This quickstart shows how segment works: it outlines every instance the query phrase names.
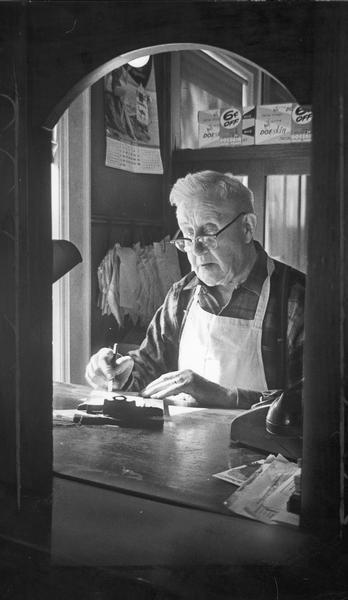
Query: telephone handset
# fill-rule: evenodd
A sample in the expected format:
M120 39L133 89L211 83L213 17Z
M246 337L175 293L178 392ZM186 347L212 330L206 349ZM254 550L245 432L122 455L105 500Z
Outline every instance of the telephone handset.
M240 445L260 450L266 453L282 453L286 458L295 459L302 457L302 380L287 390L276 390L263 394L260 401L242 414L234 418L231 425L231 445Z
M301 380L286 390L276 390L268 392L262 395L260 402L253 405L250 410L255 410L269 406L266 416L266 429L268 433L281 436L290 437L302 436L302 390L303 378Z
M302 437L302 388L297 386L282 392L272 403L269 408L266 418L266 431L272 434L287 437Z

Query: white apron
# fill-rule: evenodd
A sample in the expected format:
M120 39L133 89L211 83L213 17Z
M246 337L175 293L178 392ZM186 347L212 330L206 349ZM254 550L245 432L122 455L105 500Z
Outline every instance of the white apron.
M262 327L270 292L270 278L274 268L274 262L268 256L267 263L267 276L263 284L254 319L248 320L216 315L209 313L201 308L198 301L199 285L186 319L180 342L178 363L179 369L190 369L209 380L228 388L235 387L260 391L264 391L267 387L262 356Z

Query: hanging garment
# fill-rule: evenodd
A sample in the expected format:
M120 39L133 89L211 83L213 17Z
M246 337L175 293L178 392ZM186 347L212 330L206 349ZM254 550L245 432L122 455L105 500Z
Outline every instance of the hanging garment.
M165 296L172 284L180 279L181 276L176 249L167 244L165 239L152 245L142 246L139 242L134 244L133 248L123 247L118 243L109 251L98 267L99 296L98 303L103 315L113 314L120 328L124 325L125 316L129 315L134 324L138 322L142 327L147 327L159 306L163 303Z
M136 262L137 267L139 282L138 293L136 299L137 313L139 317L139 321L141 326L146 326L148 319L148 315L150 311L150 291L145 268L145 256L146 250L137 243L134 247L136 254L137 264Z
M155 259L157 267L163 299L173 283L181 279L181 275L177 251L175 247L168 243L170 238L168 236L159 242L154 242L153 246Z
M162 304L164 297L162 290L157 266L153 246L149 245L146 249L146 259L144 264L145 268L146 276L148 282L150 295L149 311L148 316L148 322L149 322L159 306Z
M112 276L112 258L113 250L109 250L108 252L99 265L97 273L98 277L99 292L98 301L98 307L100 308L103 315L107 315L111 313L110 308L108 304L107 297L109 287Z
M116 244L110 253L111 265L111 271L112 273L107 292L107 301L110 311L115 318L119 326L122 327L124 319L124 311L120 305L119 282L119 274L120 262L118 256L118 250L120 246L119 244Z
M198 303L199 286L198 286L182 332L179 349L179 369L191 369L207 379L228 388L235 387L264 391L267 387L263 363L261 343L262 339L262 327L270 292L270 278L274 268L274 262L268 256L267 267L267 276L263 284L254 319L248 320L215 315L203 310Z
M119 279L118 283L119 295L119 303L125 314L128 314L135 325L138 317L137 310L137 299L139 283L136 252L131 247L123 248L118 244L117 253L119 261Z

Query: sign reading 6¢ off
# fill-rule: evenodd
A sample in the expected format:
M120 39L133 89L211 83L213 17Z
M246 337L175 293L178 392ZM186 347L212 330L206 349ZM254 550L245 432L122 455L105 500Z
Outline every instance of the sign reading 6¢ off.
M232 107L224 110L223 111L220 117L220 125L225 129L231 130L237 127L241 123L242 117L241 111L238 108Z

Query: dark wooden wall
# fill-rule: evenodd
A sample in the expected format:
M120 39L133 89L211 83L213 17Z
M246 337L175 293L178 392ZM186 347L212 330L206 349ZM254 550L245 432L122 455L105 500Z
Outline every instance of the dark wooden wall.
M162 219L162 176L124 171L105 166L105 137L104 114L103 80L101 80L92 87L91 103L91 215L101 215L113 219L119 217L123 219L141 219L158 221Z
M242 4L238 2L152 2L133 1L129 2L63 2L59 1L52 3L33 2L28 13L31 48L32 80L37 100L33 117L38 125L44 121L48 124L54 123L76 93L75 86L83 88L87 80L95 82L99 78L97 68L120 54L151 45L174 43L187 43L208 44L230 50L265 68L290 89L299 102L311 101L313 44L313 6L304 4L294 9L269 3Z
M99 290L97 276L98 266L107 252L117 242L127 246L140 241L145 245L161 239L164 231L163 220L164 205L163 190L163 175L133 173L105 166L105 137L104 112L103 79L92 86L91 97L91 241L92 253L91 324L91 348L92 352L103 346L112 344L115 340L121 341L129 327L120 330L113 316L103 316L97 305ZM161 82L157 80L157 87L161 88ZM145 332L139 332L140 338Z
M330 536L338 527L338 515L341 514L343 535L343 519L347 511L347 493L344 501L344 490L347 485L347 443L344 438L347 434L346 408L347 404L347 316L348 306L347 283L348 260L347 251L347 146L348 122L346 114L348 83L346 67L348 56L348 12L342 3L334 10L328 10L326 16L330 22L330 28L322 15L316 14L315 26L317 33L315 45L316 60L313 71L313 112L315 116L313 127L312 171L313 175L312 201L309 205L308 218L309 226L307 300L305 317L306 335L304 370L305 375L304 406L305 435L303 445L303 523L324 536Z
M18 275L14 268L15 262L15 245L16 227L14 215L16 201L14 185L15 177L15 167L14 160L16 145L16 133L13 126L7 126L12 122L14 115L14 106L12 102L14 97L13 60L15 45L14 37L19 25L19 15L17 11L11 11L3 15L1 31L1 40L2 52L0 56L0 68L2 75L2 79L0 103L0 124L1 130L0 145L1 149L0 156L1 198L0 209L0 270L2 281L0 300L0 339L7 343L1 346L0 357L0 404L3 417L0 421L0 437L3 441L2 446L2 453L7 456L2 467L2 480L13 482L16 475L16 408L15 381L17 354L16 337L17 314L14 299L15 280Z

